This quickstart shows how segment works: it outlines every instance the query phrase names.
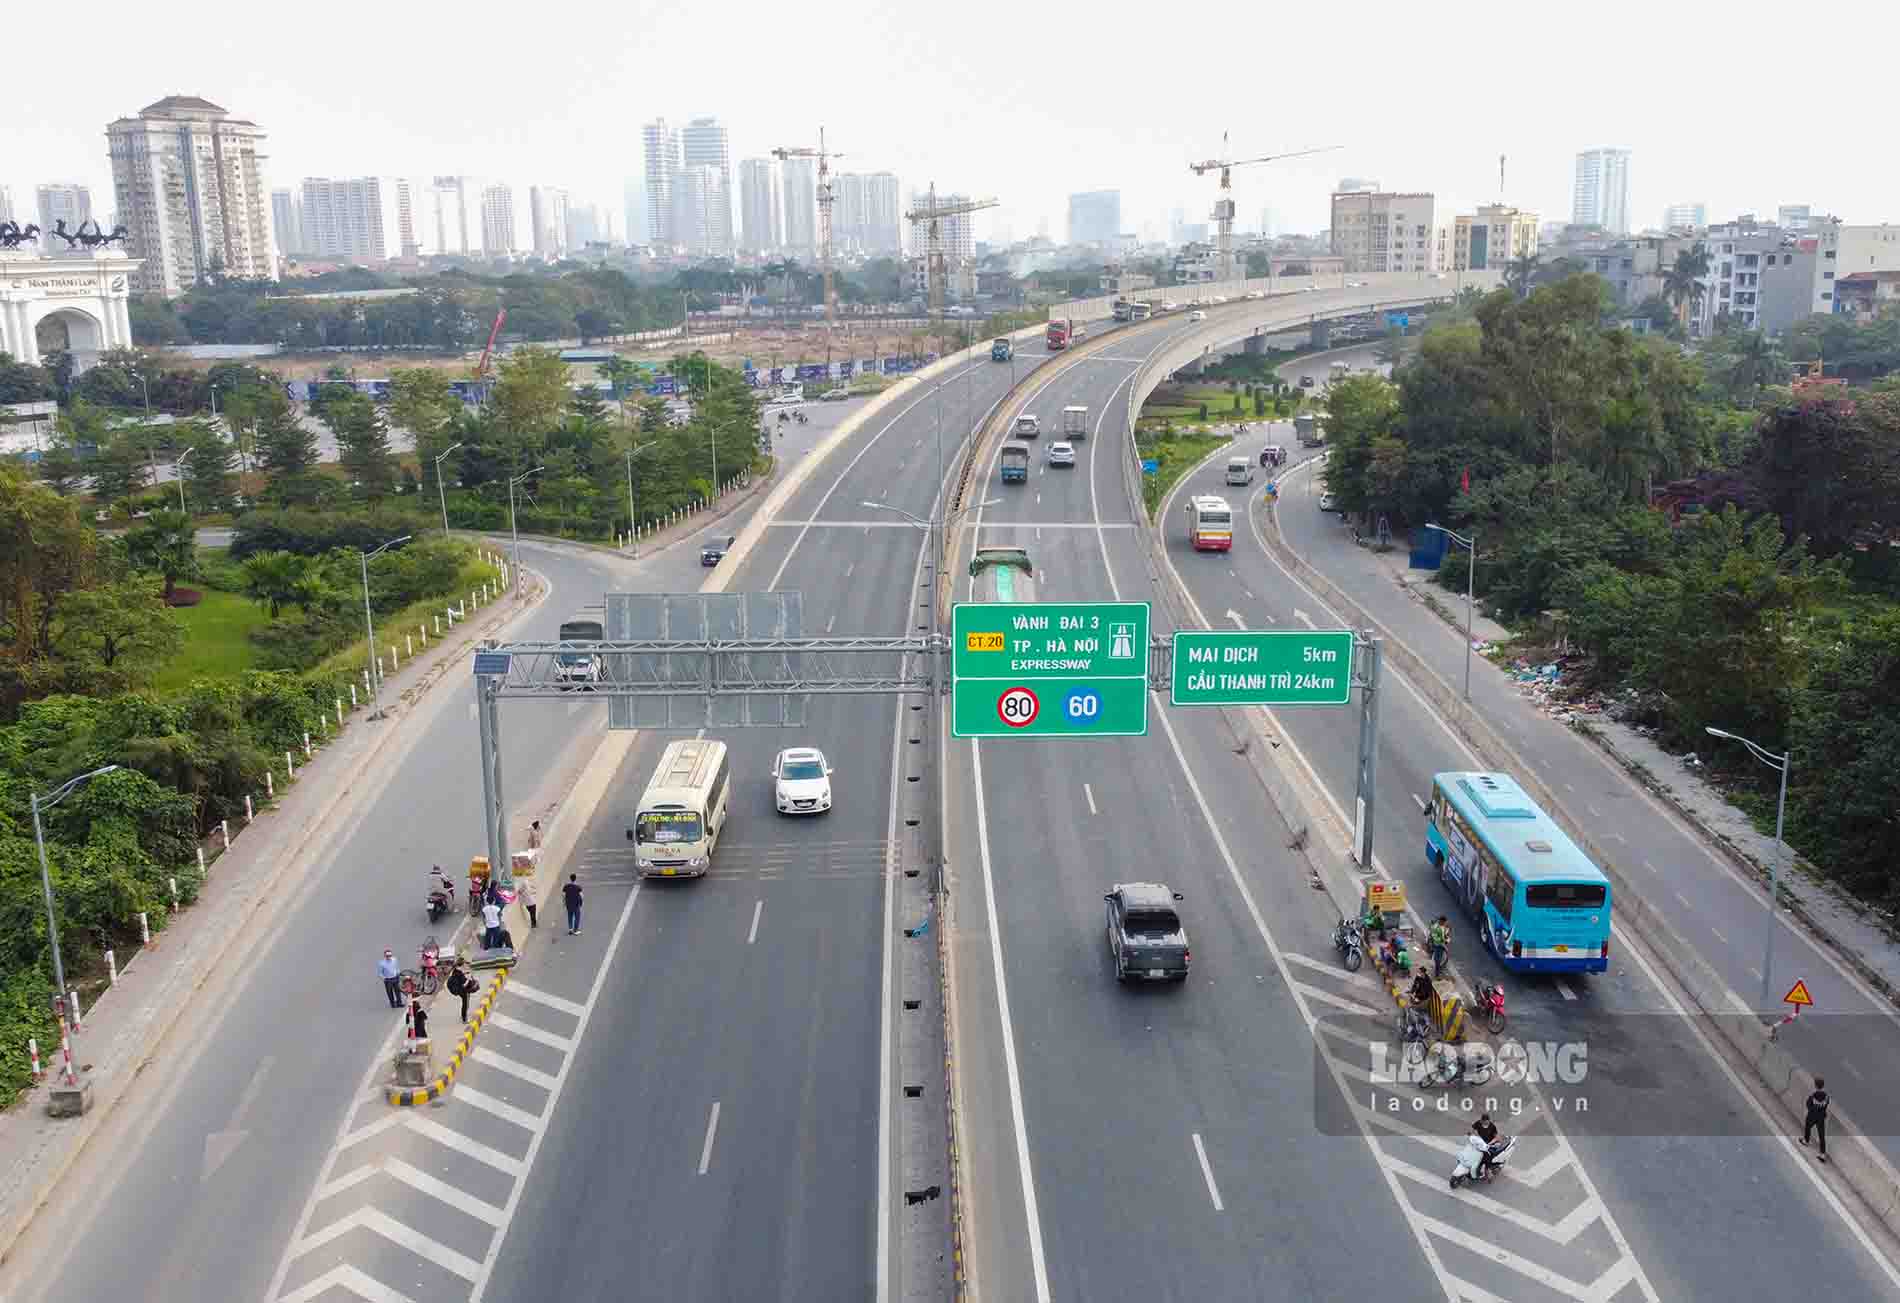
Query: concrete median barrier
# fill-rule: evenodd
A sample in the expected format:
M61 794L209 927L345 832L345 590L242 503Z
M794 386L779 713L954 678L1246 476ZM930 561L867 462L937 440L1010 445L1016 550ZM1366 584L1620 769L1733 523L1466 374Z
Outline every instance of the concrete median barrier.
M509 969L494 970L494 976L458 1041L443 1072L424 1086L411 1089L391 1089L387 1093L388 1102L394 1106L418 1106L442 1097L448 1091L493 1008L494 1004L506 982Z

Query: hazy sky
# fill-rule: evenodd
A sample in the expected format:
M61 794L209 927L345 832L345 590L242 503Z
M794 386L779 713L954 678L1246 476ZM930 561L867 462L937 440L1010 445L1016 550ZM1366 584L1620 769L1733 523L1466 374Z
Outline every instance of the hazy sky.
M104 124L171 93L203 96L267 128L270 185L292 187L305 175L461 173L570 187L580 199L621 205L625 178L640 173L639 123L713 113L729 125L734 160L815 140L822 123L846 170L895 170L907 192L927 185L1000 198L1002 223L1020 239L1044 220L1062 238L1069 191L1119 187L1125 230L1165 224L1173 207L1205 221L1217 180L1190 175L1186 162L1218 155L1224 129L1238 157L1338 144L1339 152L1234 172L1240 227L1252 228L1269 206L1283 231L1325 227L1330 189L1346 175L1438 194L1440 220L1498 197L1498 155L1507 156L1504 198L1549 218L1568 218L1574 153L1603 144L1632 148L1632 223L1657 224L1669 202L1706 201L1712 221L1800 202L1855 222L1900 221L1900 171L1892 166L1893 85L1851 52L1900 49L1900 5L1851 4L1852 47L1822 40L1798 11L1750 3L1518 8L1483 22L1457 11L1371 0L1351 6L1017 4L945 7L846 0L812 4L399 4L333 0L316 10L214 0L181 8L107 0L80 26L35 22L6 29L21 43L6 68L8 126L0 133L0 179L29 216L37 182L89 180L100 207L111 207Z

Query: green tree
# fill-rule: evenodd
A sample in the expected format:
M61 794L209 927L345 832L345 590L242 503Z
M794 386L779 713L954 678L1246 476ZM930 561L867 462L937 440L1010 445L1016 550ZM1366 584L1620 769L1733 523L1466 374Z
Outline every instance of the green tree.
M489 401L502 430L518 436L541 436L556 426L567 400L569 379L567 366L555 352L540 348L521 348L501 361Z
M1859 401L1789 401L1770 410L1760 423L1754 460L1747 470L1762 504L1775 514L1784 532L1811 539L1821 555L1835 555L1860 542L1881 538L1892 525L1900 524L1900 429L1900 400L1882 394Z
M1900 823L1893 818L1892 775L1900 771L1900 611L1889 609L1862 617L1822 645L1794 706L1789 741L1797 759L1790 776L1789 811L1790 836L1812 860L1825 865L1864 898L1889 904L1900 898Z
M187 500L200 511L221 512L229 508L235 495L237 450L218 430L205 423L191 422L186 424L180 436L185 451L183 465Z
M43 402L53 400L58 392L52 375L42 366L19 362L10 354L0 350L0 404Z
M1527 254L1512 259L1506 264L1504 278L1506 284L1515 296L1521 299L1529 294L1533 279L1536 275L1539 267L1538 258L1533 254Z
M1375 350L1375 357L1378 362L1396 368L1403 358L1404 344L1404 330L1395 325L1389 327Z
M395 465L390 446L388 426L376 404L365 395L351 392L329 399L324 405L320 419L330 428L338 444L341 464L370 500L377 501L389 494L395 478Z
M0 653L19 665L49 651L52 613L61 596L93 583L98 563L98 537L76 503L28 480L18 468L0 463L0 635L6 647Z
M100 505L107 506L125 501L145 489L151 482L151 444L141 437L141 428L134 427L107 432L93 454L86 459L86 468L92 479L93 496Z
M253 441L259 465L275 480L284 477L305 475L318 465L319 446L317 433L302 424L282 390L271 388L246 392L246 411L254 427Z
M463 412L463 404L450 389L443 373L421 368L397 368L390 372L387 404L390 418L394 425L410 432L420 460L427 461L454 441L446 434Z
M185 513L172 510L159 510L125 536L127 555L134 567L158 574L163 579L163 596L169 604L179 579L195 577L199 572L196 554L195 532L190 519Z
M242 561L246 594L263 607L271 619L277 619L285 605L295 605L306 611L321 601L327 588L317 559L283 551L269 551L252 554Z
M53 639L55 651L65 659L108 672L112 686L121 689L142 685L182 648L184 637L183 625L157 586L147 578L131 577L105 586L72 591L62 596L56 606Z
M1686 328L1687 318L1693 314L1699 314L1701 302L1707 292L1704 280L1709 274L1712 262L1709 252L1702 245L1679 252L1674 262L1663 275L1663 294L1675 307L1678 323Z

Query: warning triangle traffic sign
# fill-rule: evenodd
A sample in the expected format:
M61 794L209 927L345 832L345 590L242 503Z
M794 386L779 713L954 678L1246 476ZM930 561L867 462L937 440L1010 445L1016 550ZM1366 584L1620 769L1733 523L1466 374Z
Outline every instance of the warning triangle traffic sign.
M1796 1006L1813 1006L1813 1001L1803 980L1798 980L1784 997L1784 1002Z

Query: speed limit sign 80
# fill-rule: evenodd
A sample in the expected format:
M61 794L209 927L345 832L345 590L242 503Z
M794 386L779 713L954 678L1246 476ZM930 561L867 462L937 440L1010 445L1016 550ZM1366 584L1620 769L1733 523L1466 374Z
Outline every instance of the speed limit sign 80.
M997 713L1004 723L1013 728L1024 728L1035 720L1039 712L1040 704L1036 694L1028 688L1019 686L1008 689L997 700Z

